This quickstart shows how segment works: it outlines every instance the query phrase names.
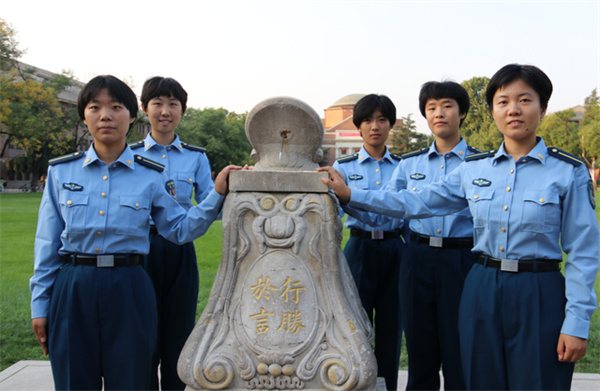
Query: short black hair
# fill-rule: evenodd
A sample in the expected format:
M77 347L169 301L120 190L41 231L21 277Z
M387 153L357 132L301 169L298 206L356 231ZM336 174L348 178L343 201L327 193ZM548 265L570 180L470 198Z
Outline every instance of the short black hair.
M390 127L393 127L396 121L396 108L392 101L386 95L369 94L360 99L355 105L353 111L353 123L359 129L362 122L373 114L376 109L379 109L384 117L388 119L390 123Z
M136 118L138 110L138 103L136 95L129 86L119 79L111 75L101 75L93 78L83 87L79 94L77 104L78 113L81 119L85 120L85 109L88 103L94 99L102 89L106 88L110 96L117 102L121 103L129 110L130 118Z
M461 85L455 82L449 81L438 82L434 81L430 81L423 84L420 91L419 98L419 106L421 114L426 118L426 105L430 98L438 100L445 98L450 98L455 100L459 107L459 114L465 114L465 117L460 120L459 128L461 126L468 113L470 106L470 98L466 89Z
M179 82L174 79L157 76L145 80L141 95L142 108L146 111L149 101L160 96L173 97L178 100L179 100L182 106L182 111L185 112L187 103L187 93L183 88Z
M542 70L535 66L530 65L512 64L508 64L495 73L489 81L486 91L486 101L491 112L493 108L493 99L496 92L500 89L516 80L522 80L534 89L539 94L540 104L542 109L546 109L553 90L552 82L549 78Z

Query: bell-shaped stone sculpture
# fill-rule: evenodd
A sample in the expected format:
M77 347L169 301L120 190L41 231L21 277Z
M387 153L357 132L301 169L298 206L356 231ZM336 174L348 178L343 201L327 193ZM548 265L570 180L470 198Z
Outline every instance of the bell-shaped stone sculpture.
M249 113L246 123L246 134L253 147L254 170L230 172L230 191L223 208L223 243L222 260L206 307L180 355L178 371L188 390L221 389L241 390L256 389L354 390L375 389L377 366L371 346L372 329L360 300L341 248L342 230L337 199L330 194L320 178L327 174L314 171L322 157L321 145L324 131L322 121L311 107L296 99L281 97L264 100Z

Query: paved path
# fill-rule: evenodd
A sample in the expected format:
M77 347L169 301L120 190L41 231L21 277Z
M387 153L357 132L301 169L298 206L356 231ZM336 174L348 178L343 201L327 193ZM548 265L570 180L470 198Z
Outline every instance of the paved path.
M51 371L49 361L20 361L0 373L0 390L5 391L19 390L40 391L49 391L54 390ZM600 374L589 374L575 373L571 389L574 391L595 391L600 390ZM398 389L401 390L405 389L407 375L406 371L399 371L399 380Z

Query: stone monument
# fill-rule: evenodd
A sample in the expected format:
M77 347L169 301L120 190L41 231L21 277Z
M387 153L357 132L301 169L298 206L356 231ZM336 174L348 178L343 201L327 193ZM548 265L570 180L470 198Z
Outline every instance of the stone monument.
M338 203L320 179L327 174L314 171L323 154L320 148L324 132L322 121L313 109L302 101L285 96L262 101L249 113L246 123L246 134L253 148L252 157L257 163L252 171L235 171L230 173L230 191L223 208L223 243L222 258L207 305L180 355L177 371L189 390L220 389L242 390L255 389L354 390L375 389L377 366L371 346L372 329L359 297L341 248L342 230Z

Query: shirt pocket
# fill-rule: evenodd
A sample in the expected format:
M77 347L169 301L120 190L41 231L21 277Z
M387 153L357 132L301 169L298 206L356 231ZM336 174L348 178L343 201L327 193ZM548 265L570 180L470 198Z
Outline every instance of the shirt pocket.
M364 179L359 179L361 180L352 180L348 181L348 187L350 187L352 189L369 189L369 187L368 180Z
M119 199L119 224L116 231L118 234L130 236L143 236L148 234L147 228L149 224L150 212L150 202L148 197L144 195L121 195Z
M177 200L190 200L192 196L194 185L194 172L178 172L176 179L176 188Z
M471 189L467 192L467 199L469 204L469 208L473 217L473 221L474 229L481 228L485 228L489 226L490 214L491 206L495 189L487 187L482 188L478 187L477 188Z
M523 208L521 217L522 231L541 233L547 233L557 230L560 225L561 219L561 207L559 194L555 191L543 190L528 190L523 193Z
M65 230L67 234L80 233L86 233L86 213L88 209L89 196L88 194L79 192L63 191L60 195L59 200L65 224Z

